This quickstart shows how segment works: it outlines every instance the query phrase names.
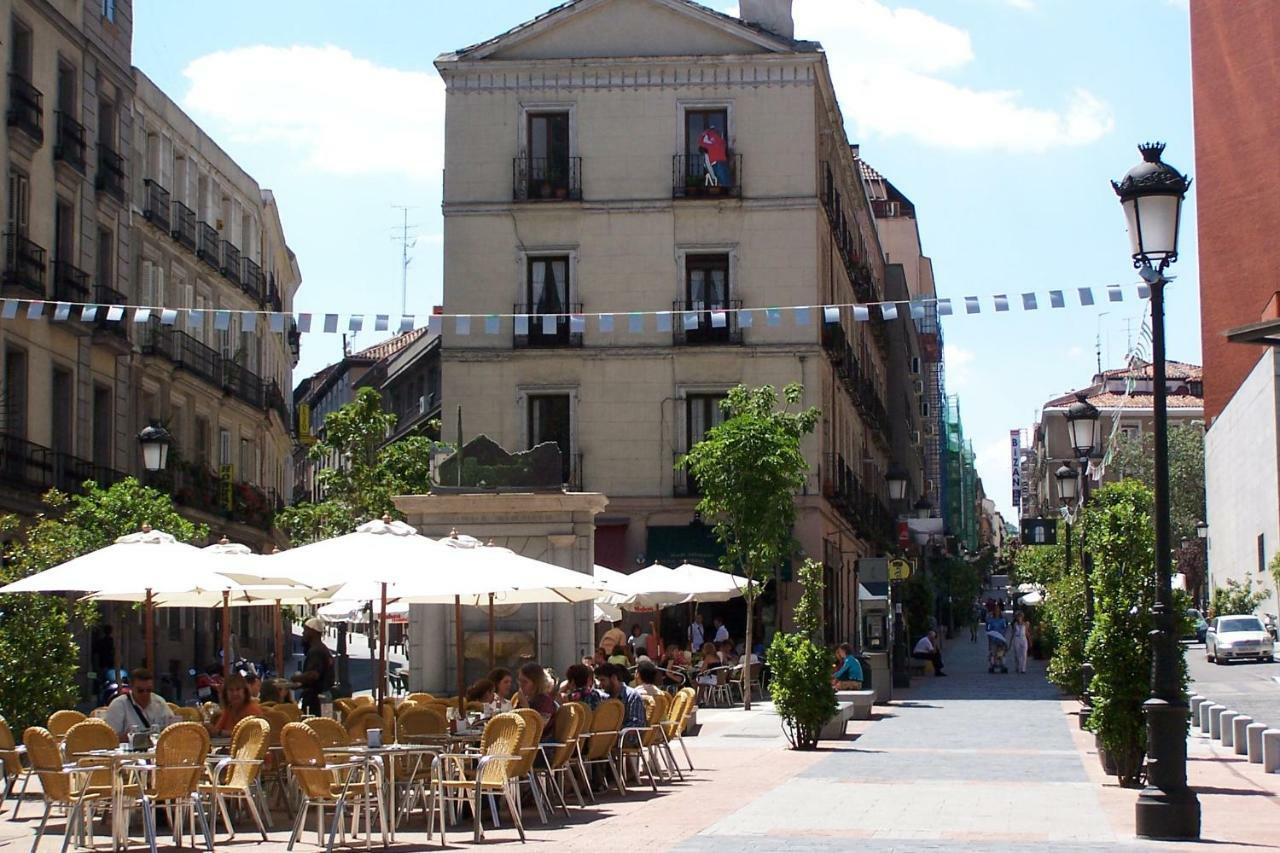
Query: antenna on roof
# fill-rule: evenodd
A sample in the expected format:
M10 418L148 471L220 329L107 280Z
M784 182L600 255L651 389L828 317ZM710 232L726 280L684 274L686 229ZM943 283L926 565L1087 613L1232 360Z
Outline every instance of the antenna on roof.
M408 212L416 207L400 205L392 205L392 207L401 211L403 216L398 238L401 242L402 252L402 301L401 316L405 315L407 311L407 272L412 259L408 256L409 249L416 247L416 236L410 239L410 227L417 228L416 224L412 225L408 222Z
M1096 371L1099 376L1103 373L1102 360L1102 345L1101 338L1102 318L1111 312L1100 312L1097 316L1097 328L1095 345L1096 365Z

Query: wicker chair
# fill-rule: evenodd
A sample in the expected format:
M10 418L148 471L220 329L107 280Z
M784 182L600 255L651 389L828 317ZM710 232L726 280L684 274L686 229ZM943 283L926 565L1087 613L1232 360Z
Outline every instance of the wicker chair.
M618 792L625 795L626 789L614 753L618 741L620 729L625 716L625 708L620 700L610 698L597 706L592 717L589 732L580 737L580 767L585 778L587 766L605 765L612 774Z
M630 758L636 759L637 781L639 778L639 769L643 769L653 791L658 791L652 765L652 751L661 730L658 724L665 714L665 693L656 696L643 696L646 712L646 722L644 726L635 726L624 728L619 733L618 749L620 762Z
M340 722L345 723L351 712L360 706L352 699L348 698L339 698L334 701L333 706L335 710L339 715Z
M26 753L25 746L19 746L15 741L12 731L4 718L0 715L0 762L4 775L4 789L0 800L7 800L16 787L20 778L23 782L22 789L15 802L11 819L15 819L22 798L25 794L32 774L31 769L23 764L23 757Z
M692 772L694 768L687 747L684 742L684 731L687 727L689 719L695 708L695 701L696 692L691 687L685 687L676 693L666 717L660 724L666 751L672 752L671 758L674 762L674 755L670 747L671 743L678 742L684 753L688 767Z
M290 795L290 789L286 780L286 762L283 755L281 744L282 731L290 721L281 713L273 708L263 710L261 718L268 722L270 729L268 744L268 752L260 775L262 787L275 791L274 801L281 804L289 814L293 815L293 805Z
M525 737L526 721L517 713L506 713L493 716L484 729L479 753L446 753L435 757L432 769L433 781L428 809L428 840L432 838L437 814L440 820L441 846L447 846L446 834L445 803L470 804L474 819L474 840L478 843L483 838L482 797L501 794L506 801L523 844L525 838L519 800L516 774L521 757L518 753L520 743ZM450 772L445 771L446 762Z
M588 718L588 709L583 703L569 702L559 707L554 718L554 742L541 742L539 747L543 754L543 762L534 764L534 774L546 779L546 789L555 796L566 815L568 811L562 782L558 779L566 775L573 787L580 806L586 806L574 772L573 762L577 755L578 738L585 729ZM552 807L556 801L551 801Z
M31 848L35 852L46 829L51 810L56 806L68 809L64 843L64 851L72 832L78 830L83 841L86 823L92 832L91 822L84 821L86 805L95 804L103 799L110 800L110 790L105 794L86 785L82 781L99 772L93 768L78 768L64 764L58 741L46 728L30 727L24 733L24 745L33 772L40 780L45 808Z
M78 711L72 710L59 710L49 716L46 726L47 730L56 738L63 738L72 726L86 719L86 715Z
M109 797L112 792L112 775L109 762L84 756L89 752L95 750L112 750L119 746L117 733L104 721L90 718L76 724L69 729L64 739L63 753L68 761L83 767L104 767L80 780L80 784L88 786L92 791Z
M200 710L196 708L180 706L173 710L176 717L179 721L201 723L203 722Z
M679 712L676 704L684 704L681 696L662 693L655 696L655 703L658 707L658 717L654 724L657 730L650 752L651 757L661 764L661 772L669 779L673 777L683 780L683 774L678 766L667 735L667 730L673 719L673 715Z
M227 798L243 801L259 830L264 842L268 840L262 812L270 819L270 814L265 805L259 782L263 761L269 748L270 726L266 720L256 717L247 717L239 722L232 731L229 757L219 759L212 771L212 781L199 786L200 793L215 803L228 831L228 842L235 839L235 830L227 805Z
M517 708L511 712L522 716L526 724L523 736L518 749L520 759L518 765L512 771L517 779L517 786L528 785L540 819L544 825L548 823L547 810L543 802L549 803L549 799L534 771L534 764L540 752L538 747L545 723L540 712L527 708Z
M401 791L401 817L407 816L420 800L425 805L429 801L432 764L423 762L421 754L397 757L396 784ZM401 714L397 723L399 740L404 743L413 743L443 735L448 731L445 714L432 707L420 706L413 707Z
M275 705L273 709L285 717L290 722L298 722L302 721L302 713L300 707L292 703L282 702Z
M348 731L337 721L329 718L317 717L306 720L304 724L313 730L320 740L322 747L326 749L336 747L350 745L352 741Z
M152 853L156 852L156 806L165 806L172 816L175 842L181 844L182 812L187 810L191 818L191 832L194 840L195 818L199 819L200 827L209 850L213 851L213 837L199 792L210 747L209 735L202 725L190 722L179 722L164 728L156 742L154 763L127 766L138 777L146 837Z
M405 698L406 701L425 703L432 701L435 697L433 695L425 692L414 692L408 694Z
M302 796L302 803L287 847L290 851L302 833L309 810L314 807L317 812L317 843L323 845L324 810L328 807L334 809L329 831L329 849L332 849L334 837L342 826L343 811L349 806L376 810L379 817L383 846L387 845L387 825L379 780L365 773L366 763L352 761L335 764L327 763L321 742L315 731L303 723L288 723L282 732L281 741L284 754Z
M382 718L377 709L371 705L358 707L349 715L344 725L352 742L364 742L366 738L366 731L370 728L382 728Z
M368 695L361 695L352 698L356 706L372 706L374 702L372 697Z

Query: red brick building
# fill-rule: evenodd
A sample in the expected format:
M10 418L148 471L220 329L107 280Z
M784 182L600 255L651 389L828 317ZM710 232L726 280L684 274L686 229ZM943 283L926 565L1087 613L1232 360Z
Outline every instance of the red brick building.
M1274 298L1280 287L1280 170L1275 163L1280 152L1280 4L1274 0L1207 0L1190 4L1194 110L1196 202L1198 222L1205 418L1210 426L1227 405L1262 355L1258 347L1229 343L1223 335L1229 329L1277 316Z

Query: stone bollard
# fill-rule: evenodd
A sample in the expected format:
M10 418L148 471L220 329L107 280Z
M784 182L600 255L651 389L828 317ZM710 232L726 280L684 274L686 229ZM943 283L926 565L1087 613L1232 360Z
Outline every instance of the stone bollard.
M1237 712L1229 710L1222 713L1219 720L1219 730L1222 746L1227 747L1233 747L1234 743L1234 728L1233 724L1235 719L1241 715Z
M1236 755L1247 755L1247 727L1253 723L1253 718L1243 715L1239 715L1232 720L1233 739L1232 744L1234 751Z
M1221 716L1229 710L1223 705L1215 704L1210 708L1209 717L1210 721L1209 732L1210 738L1214 740L1220 740L1222 735L1221 732Z
M1267 729L1267 725L1260 723L1253 723L1248 726L1246 731L1247 743L1248 762L1261 764L1263 760L1263 734Z
M1199 695L1192 695L1189 700L1189 708L1190 718L1198 726L1200 706L1206 701L1205 698Z
M1280 768L1280 730L1268 729L1262 733L1262 742L1263 768L1265 773L1272 773Z
M1213 708L1220 708L1224 707L1212 702L1208 701L1202 704L1200 709L1201 713L1200 726L1201 732L1207 735L1211 732L1211 712Z

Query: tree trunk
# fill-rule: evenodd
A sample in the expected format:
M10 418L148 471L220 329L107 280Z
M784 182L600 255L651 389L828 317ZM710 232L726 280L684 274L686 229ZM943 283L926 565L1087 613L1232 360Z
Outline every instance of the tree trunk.
M754 596L749 594L746 598L746 609L747 613L745 637L745 645L742 670L742 690L745 710L751 710L751 694L750 690L752 665L750 660L752 651L753 631L753 614Z

